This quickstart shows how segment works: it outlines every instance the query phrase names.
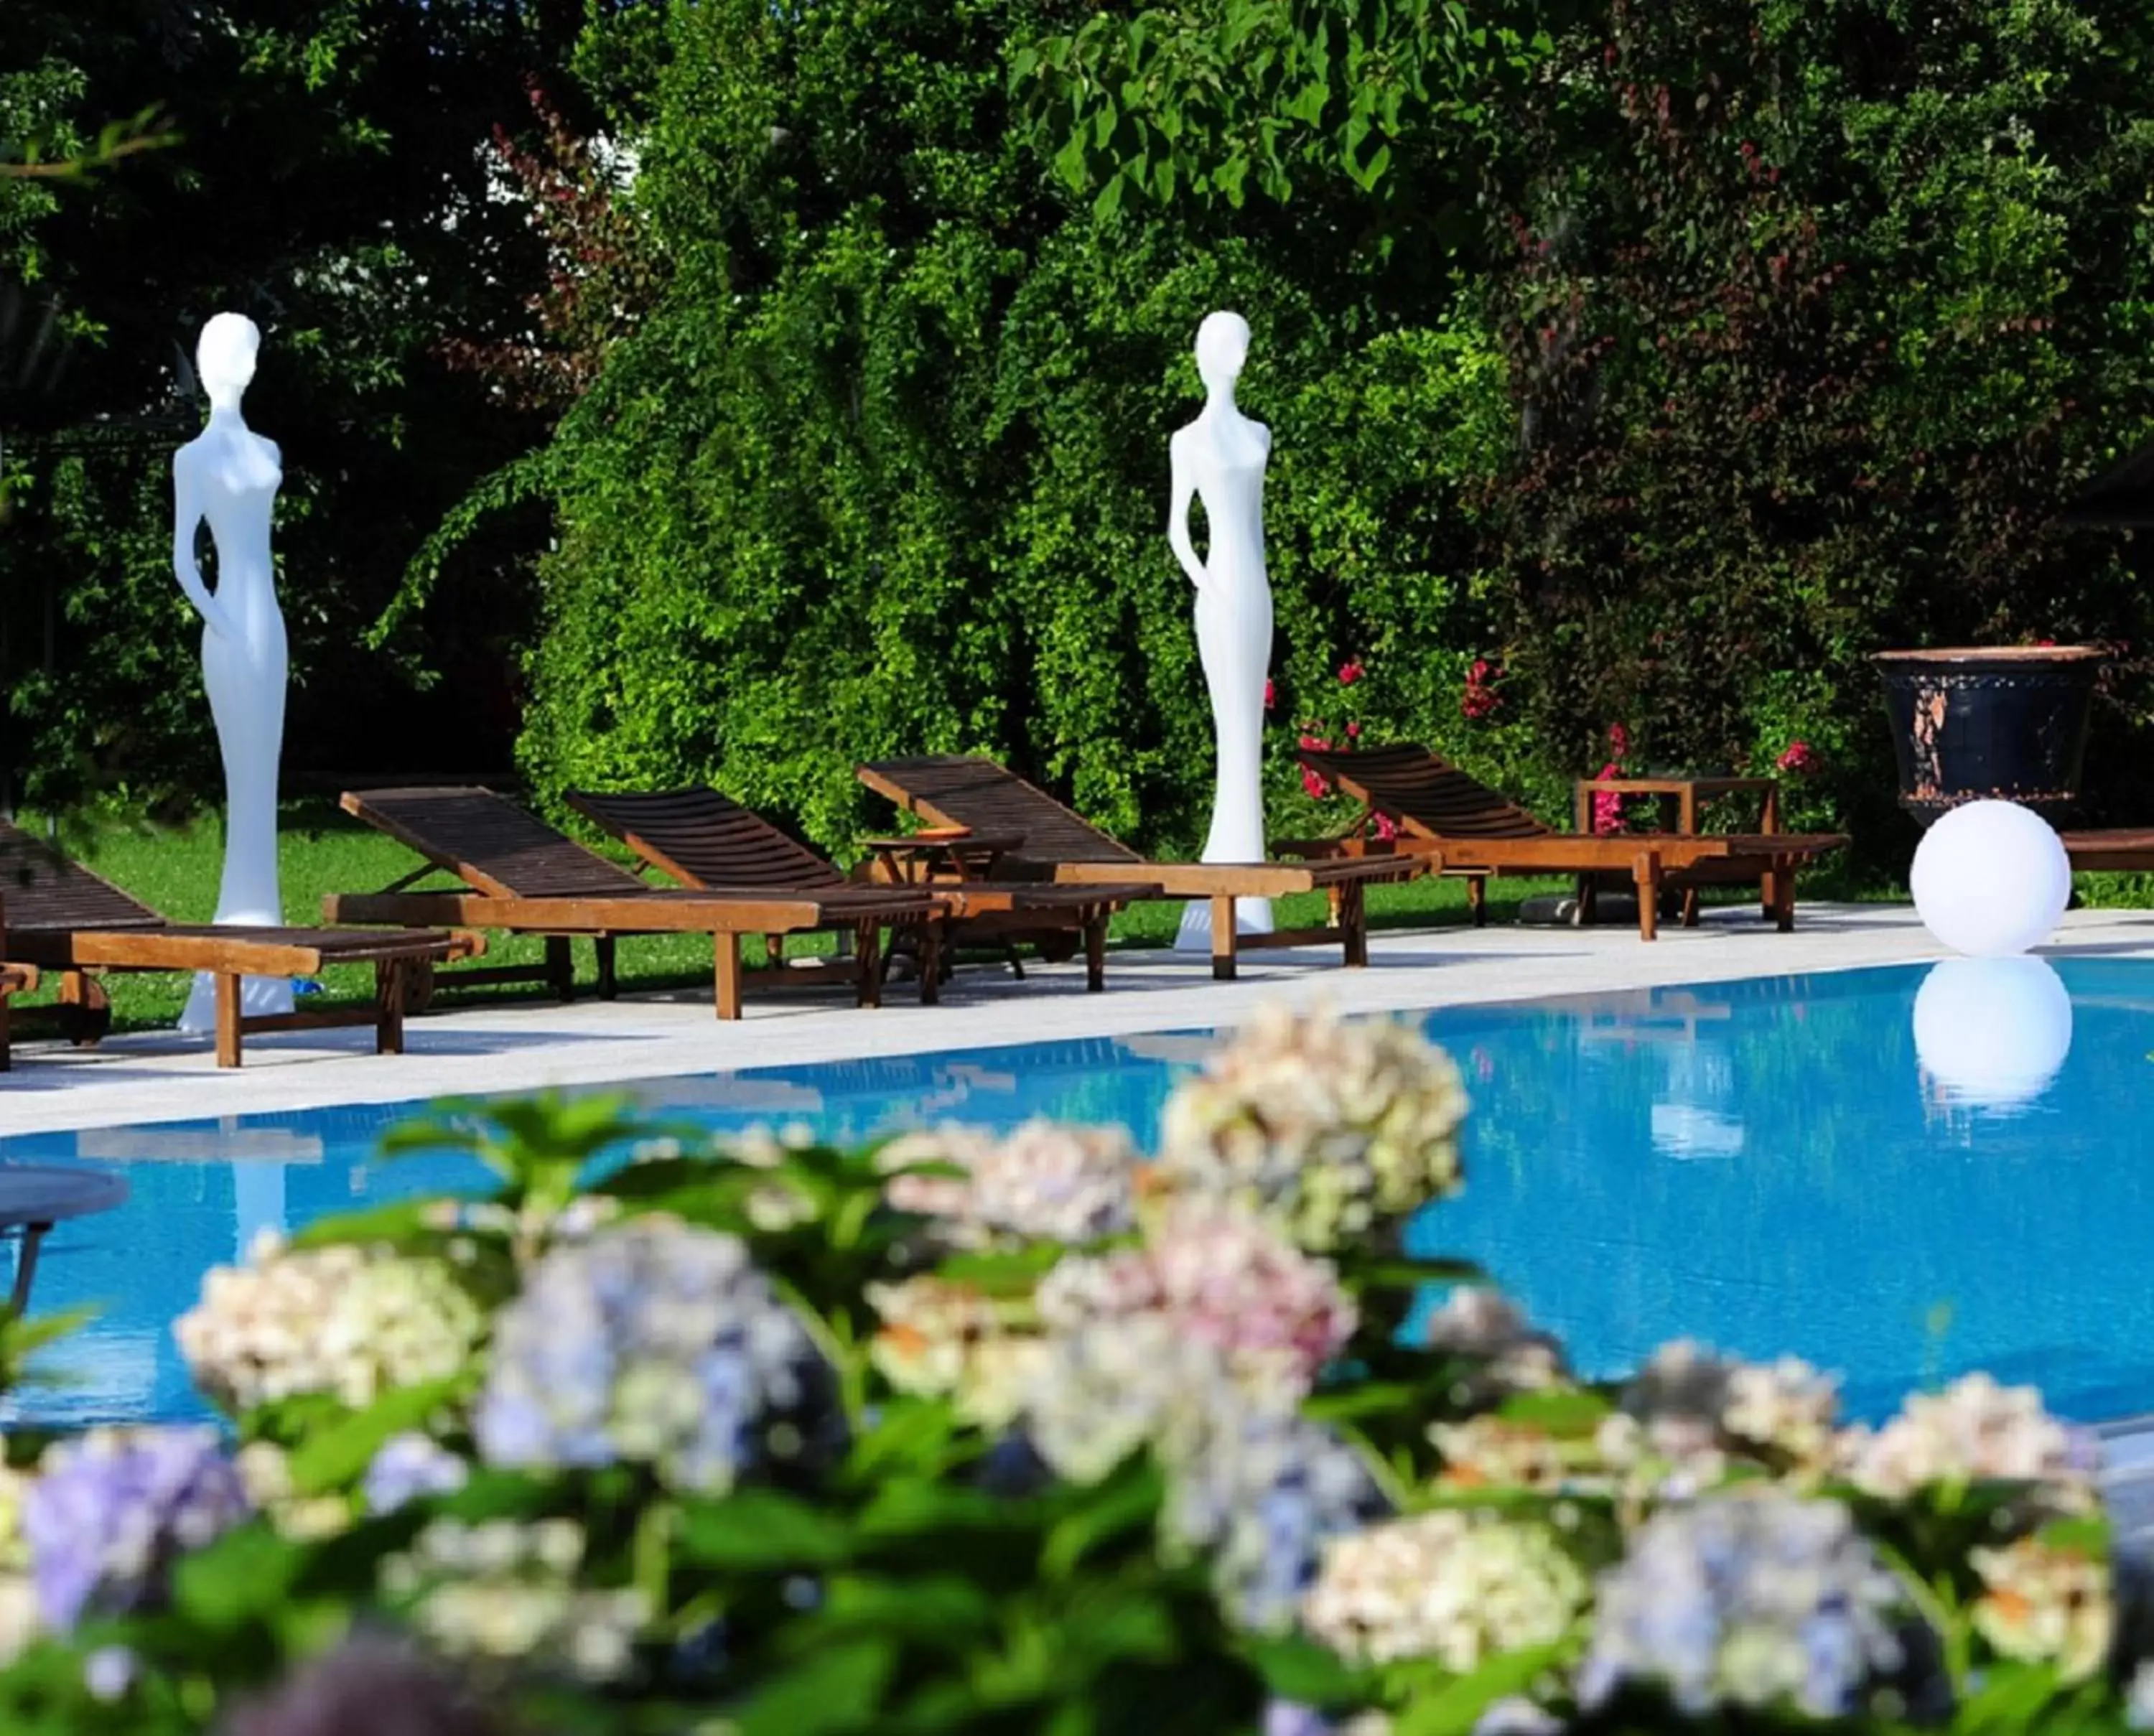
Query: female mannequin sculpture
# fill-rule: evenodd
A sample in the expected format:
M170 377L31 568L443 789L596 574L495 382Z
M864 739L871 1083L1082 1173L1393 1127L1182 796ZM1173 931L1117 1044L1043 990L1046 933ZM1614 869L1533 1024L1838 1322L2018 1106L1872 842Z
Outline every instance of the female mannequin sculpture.
M244 316L220 313L206 324L197 348L197 370L212 408L203 432L175 453L174 575L204 624L202 655L204 680L218 737L228 799L225 855L215 922L221 925L276 927L283 922L278 865L277 804L288 669L286 632L276 598L270 541L272 513L282 473L277 445L248 429L241 412L241 399L253 375L260 333ZM242 1011L249 1015L289 1012L293 1003L290 983L278 978L248 978L243 985ZM215 1029L211 978L199 976L180 1024L184 1031L203 1033ZM196 560L197 533L206 520L216 551L217 585L213 593L205 586Z
M1272 647L1273 610L1265 566L1263 528L1263 477L1272 442L1268 428L1243 416L1233 396L1250 345L1248 326L1238 314L1218 310L1202 320L1194 347L1207 402L1196 421L1176 431L1171 439L1171 498L1167 529L1171 546L1196 590L1195 625L1215 724L1217 779L1212 824L1202 860L1207 863L1254 864L1266 859L1261 772L1264 692ZM1209 949L1209 905L1201 900L1187 906L1177 945L1186 950ZM1272 927L1268 901L1244 898L1238 905L1238 928L1252 933ZM1207 530L1207 554L1200 561L1190 535L1189 511L1192 494L1202 500Z

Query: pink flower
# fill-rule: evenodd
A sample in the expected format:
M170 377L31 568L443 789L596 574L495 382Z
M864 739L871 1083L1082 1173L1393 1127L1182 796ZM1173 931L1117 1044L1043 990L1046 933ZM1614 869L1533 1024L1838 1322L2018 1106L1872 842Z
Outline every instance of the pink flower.
M1298 744L1302 750L1330 751L1333 745L1329 739L1319 737L1312 733L1304 733L1299 737Z
M1276 704L1276 689L1274 681L1268 678L1264 687L1263 704L1264 709L1268 712L1274 709Z
M1341 665L1338 671L1338 679L1342 686L1350 686L1360 680L1365 672L1363 664L1357 660L1351 660Z
M1783 773L1799 775L1809 774L1818 769L1821 763L1820 756L1809 743L1799 739L1792 740L1775 761L1776 767Z
M1350 740L1358 738L1361 733L1361 725L1356 721L1350 721L1345 726L1345 733Z
M1330 791L1327 783L1312 769L1304 766L1301 774L1302 783L1305 792L1312 799L1321 800L1329 796Z
M1623 825L1623 799L1619 794L1595 794L1592 799L1592 830L1596 835L1607 835L1621 832ZM1596 775L1596 781L1605 781L1620 778L1623 769L1620 763L1611 762L1604 766Z
M1372 817L1376 836L1380 840L1386 842L1395 841L1398 835L1397 827L1387 814L1377 814Z
M1631 744L1627 728L1619 722L1610 726L1608 736L1609 745L1615 759L1620 762L1626 757ZM1604 771L1603 776L1610 775Z

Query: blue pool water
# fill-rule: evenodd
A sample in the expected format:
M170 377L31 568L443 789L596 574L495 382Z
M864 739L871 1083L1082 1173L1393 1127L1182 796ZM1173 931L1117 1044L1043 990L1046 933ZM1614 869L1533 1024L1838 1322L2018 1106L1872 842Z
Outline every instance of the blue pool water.
M1887 1412L1910 1386L1974 1367L2044 1386L2060 1411L2090 1421L2154 1408L2154 1298L2141 1252L2154 1202L2154 962L2075 960L2023 975L1940 977L1923 1001L1922 1058L1916 1038L1922 968L1871 970L1437 1013L1427 1029L1457 1056L1473 1096L1465 1194L1424 1210L1411 1232L1418 1250L1474 1259L1568 1341L1586 1373L1615 1373L1670 1337L1688 1335L1751 1356L1794 1351L1841 1374L1856 1414ZM379 1133L413 1111L410 1105L0 1140L0 1159L110 1162L125 1169L133 1196L124 1210L57 1233L37 1286L39 1310L86 1303L104 1311L68 1359L70 1386L25 1402L38 1417L142 1418L189 1415L194 1405L169 1331L209 1265L231 1260L261 1225L294 1227L354 1204L477 1183L476 1166L447 1153L380 1161ZM1197 1034L1044 1044L653 1081L626 1089L651 1112L718 1129L799 1123L837 1141L945 1119L1008 1126L1032 1115L1125 1123L1149 1141L1167 1090L1209 1047Z

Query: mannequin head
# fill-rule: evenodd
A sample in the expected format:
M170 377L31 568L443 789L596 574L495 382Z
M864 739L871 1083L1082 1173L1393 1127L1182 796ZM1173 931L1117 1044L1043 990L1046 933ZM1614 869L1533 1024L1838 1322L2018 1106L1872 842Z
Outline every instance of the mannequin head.
M1245 364L1251 335L1246 321L1236 313L1222 310L1208 314L1201 324L1196 340L1195 351L1201 377L1208 391L1217 394L1230 391Z
M197 367L201 383L214 409L236 409L253 375L261 334L253 321L240 314L220 313L206 323L197 348Z

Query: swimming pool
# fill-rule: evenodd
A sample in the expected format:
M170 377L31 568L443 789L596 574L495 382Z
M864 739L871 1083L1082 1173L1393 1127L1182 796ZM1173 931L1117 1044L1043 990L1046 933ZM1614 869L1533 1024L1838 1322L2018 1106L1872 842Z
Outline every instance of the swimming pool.
M1442 1011L1426 1028L1458 1059L1473 1096L1465 1194L1423 1212L1411 1229L1418 1249L1474 1259L1569 1343L1585 1372L1612 1373L1684 1334L1753 1356L1794 1351L1843 1375L1850 1410L1876 1416L1916 1384L1976 1367L2042 1385L2061 1412L2089 1421L2154 1409L2154 1303L2137 1238L2154 1208L2154 962L2078 960L1848 972ZM449 1153L379 1160L380 1131L415 1112L411 1105L0 1140L0 1159L122 1164L134 1192L124 1210L56 1233L38 1280L38 1311L92 1304L105 1310L67 1359L71 1386L24 1401L38 1417L129 1419L190 1415L194 1402L169 1331L209 1265L232 1259L262 1226L295 1227L351 1205L478 1182L477 1166ZM651 1112L718 1129L798 1123L838 1142L943 1119L1009 1126L1033 1115L1125 1123L1146 1141L1172 1081L1199 1062L1212 1039L1196 1033L1013 1047L667 1080L624 1088Z

